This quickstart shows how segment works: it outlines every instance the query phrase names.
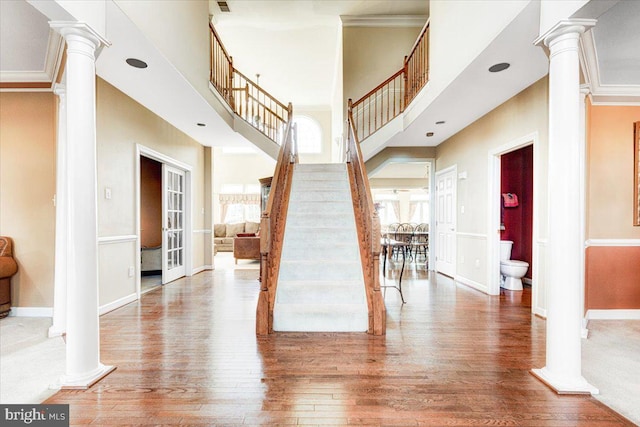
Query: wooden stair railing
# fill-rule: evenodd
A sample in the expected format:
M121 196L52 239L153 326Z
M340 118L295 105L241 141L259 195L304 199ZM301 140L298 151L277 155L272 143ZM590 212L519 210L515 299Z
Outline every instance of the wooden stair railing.
M354 126L352 103L350 98L348 113L348 126L346 152L346 159L358 236L369 314L369 322L368 333L375 335L386 335L386 310L380 287L379 258L381 247L380 239L381 235L380 221L376 210L375 210L363 157L360 148L357 131Z
M283 142L280 149L266 209L262 214L260 230L260 242L261 262L260 269L261 285L256 314L256 335L266 335L273 332L273 313L285 228L293 175L294 164L298 162L298 154L295 129L290 119L285 126ZM292 117L292 107L289 103L287 116Z
M290 120L291 116L289 108L266 91L253 81L233 67L233 59L226 50L213 25L210 22L210 82L235 113L253 127L275 142L281 144L284 136L286 123Z
M352 117L354 128L358 133L358 137L361 142L384 126L403 112L428 81L429 67L428 61L429 27L429 22L426 22L409 55L405 56L403 68L398 71L364 96L352 103Z

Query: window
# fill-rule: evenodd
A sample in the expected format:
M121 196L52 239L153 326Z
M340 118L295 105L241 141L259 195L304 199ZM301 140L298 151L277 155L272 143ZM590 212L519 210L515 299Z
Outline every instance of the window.
M260 184L222 184L220 190L219 198L222 222L227 224L243 222L260 222L261 211L260 210Z
M296 125L297 135L298 152L301 153L314 154L321 153L322 149L322 136L321 129L317 121L311 118L304 116L295 116L292 122Z
M225 217L222 222L229 224L243 222L260 222L260 206L257 204L229 204L227 207Z
M412 195L410 201L410 222L418 224L423 223L429 223L430 214L429 209L429 201L427 195Z
M377 210L381 225L384 226L394 223L399 222L399 202L396 195L386 194L374 194L374 201L376 205Z

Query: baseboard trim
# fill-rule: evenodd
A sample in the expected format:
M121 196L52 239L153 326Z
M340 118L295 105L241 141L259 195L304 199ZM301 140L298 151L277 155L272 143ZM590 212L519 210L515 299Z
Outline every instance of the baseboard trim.
M204 265L193 269L192 271L192 275L195 275L203 271L208 270L213 270L213 266L211 265Z
M11 307L11 310L9 316L12 317L53 317L53 307Z
M585 318L588 320L640 320L640 309L592 309L587 311Z
M104 305L99 307L99 315L102 315L112 311L121 307L137 300L137 296L136 292L131 294Z
M464 277L462 276L458 275L454 276L454 281L458 282L464 285L468 286L484 293L487 294L489 293L486 285L484 285L480 283Z

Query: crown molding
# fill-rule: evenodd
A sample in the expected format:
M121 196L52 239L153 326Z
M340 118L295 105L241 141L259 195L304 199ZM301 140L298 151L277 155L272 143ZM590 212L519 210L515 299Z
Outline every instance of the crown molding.
M63 36L50 29L45 56L43 70L13 71L0 71L0 86L4 89L10 89L17 90L21 88L28 89L32 89L36 88L42 89L46 88L51 89L53 83L57 76L62 63L63 54L65 46Z
M590 88L590 98L594 105L640 105L640 85L610 85L601 83L599 64L596 45L593 31L586 31L581 38L579 53L580 57L580 64L587 84Z
M426 15L342 15L340 17L343 27L423 27L428 18Z

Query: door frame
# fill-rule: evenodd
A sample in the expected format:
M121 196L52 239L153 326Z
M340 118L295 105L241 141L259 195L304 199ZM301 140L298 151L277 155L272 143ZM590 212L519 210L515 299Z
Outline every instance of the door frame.
M140 174L140 157L146 157L180 170L184 171L185 175L185 212L184 216L185 226L184 244L185 252L185 276L192 276L193 272L192 215L193 211L192 200L192 172L193 168L189 165L179 161L143 145L136 143L135 168L135 185L136 209L135 213L136 221L136 247L135 251L136 255L136 292L138 300L141 294L141 267L140 263L141 255L141 217L140 213L141 205Z
M487 242L487 290L490 295L500 295L500 223L501 177L501 156L506 154L531 145L533 146L533 192L532 227L532 312L543 317L547 316L543 301L544 296L540 294L539 280L541 252L546 245L546 241L539 240L540 217L539 213L541 182L541 156L538 132L533 132L506 143L489 151L488 158L488 198L487 205L488 209Z
M458 208L457 204L458 200L457 195L457 182L458 178L457 173L457 163L444 169L435 172L433 185L434 191L434 215L433 222L435 226L434 229L435 233L430 238L431 241L435 242L434 249L434 271L439 272L437 268L437 262L435 258L435 254L438 249L437 246L438 225L436 220L438 205L437 207L438 200L437 193L438 189L437 186L438 176L452 172L454 177L453 182L453 205L454 240L453 255L453 273L450 277L455 278L457 274L457 212Z

